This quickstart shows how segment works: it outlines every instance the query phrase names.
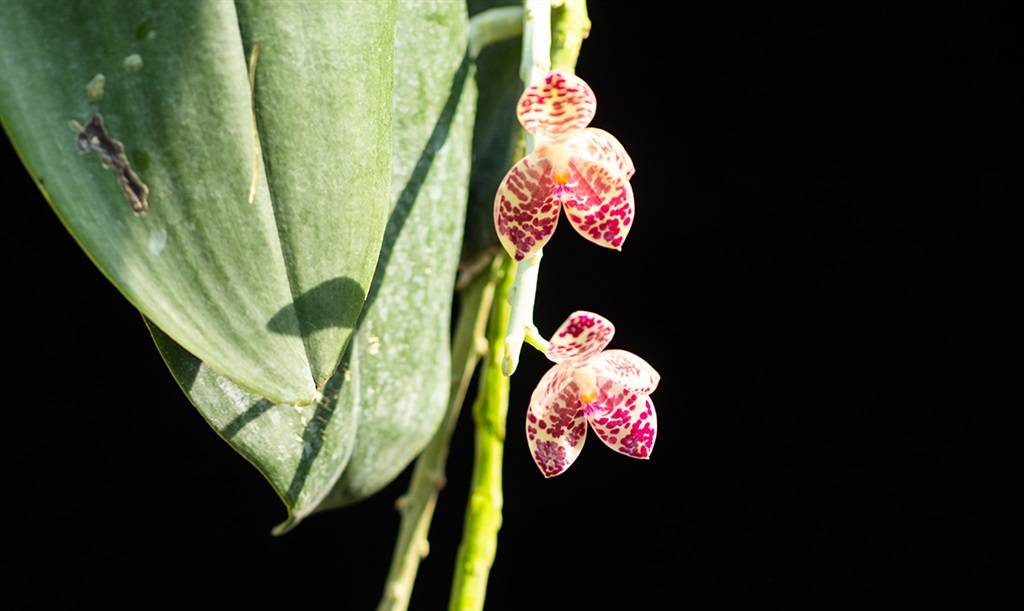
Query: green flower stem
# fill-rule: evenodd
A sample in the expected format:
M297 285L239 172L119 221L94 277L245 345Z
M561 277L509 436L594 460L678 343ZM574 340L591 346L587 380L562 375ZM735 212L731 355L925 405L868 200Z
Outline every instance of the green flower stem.
M487 336L489 350L480 373L479 391L473 406L473 416L475 427L475 455L469 502L466 512L463 536L458 552L449 604L449 610L462 611L483 609L489 572L496 553L497 536L502 520L502 462L509 391L509 378L503 375L500 365L504 348L504 332L508 325L511 309L507 297L514 281L514 263L506 256L502 256L504 276L499 286L497 297L493 301Z
M470 58L477 58L484 47L497 42L516 37L521 35L523 24L523 8L514 6L493 8L479 13L470 19L469 46Z
M511 301L512 318L504 344L504 359L501 367L504 375L511 376L517 367L522 345L527 336L543 340L532 321L538 273L543 251L538 251L535 255L523 261L517 274L515 285L508 296ZM551 0L525 0L525 8L523 32L523 46L520 71L521 80L527 86L544 78L551 69ZM527 133L525 154L531 153L535 147L534 137Z
M550 72L551 64L551 0L524 0L525 9L523 31L523 45L521 57L520 75L525 87L540 80ZM526 154L532 152L536 146L532 135L526 134Z
M589 34L591 23L588 16L585 0L564 0L552 10L546 1L527 2L523 55L521 73L524 83L531 83L543 78L551 69L574 71L583 41ZM538 251L535 255L521 262L510 298L512 305L511 321L505 341L505 357L502 363L502 369L505 375L512 375L517 367L524 340L542 352L547 351L548 343L538 331L533 321L533 313L538 274L542 251ZM538 27L545 17L545 11L549 11L547 16L553 29ZM532 136L527 135L527 154L533 150L534 144ZM550 50L550 57L545 51L545 44Z
M483 609L489 572L496 553L498 532L502 522L502 461L509 393L509 380L502 364L509 364L514 371L517 354L524 340L543 350L547 348L531 322L541 253L523 262L513 275L514 263L505 257L504 274L493 303L487 336L489 348L480 376L478 396L473 407L476 436L474 469L462 540L459 548L449 605L451 611L473 611ZM555 15L554 29L562 34L552 49L550 35L551 17L549 0L526 0L521 74L525 83L532 83L549 72L549 54L553 53L563 63L557 68L573 70L581 42L590 29L584 0L565 0ZM506 357L505 350L516 350L515 356ZM527 138L527 153L533 148L532 140Z
M586 0L562 0L561 4L554 7L552 17L553 36L551 59L552 69L574 72L577 61L583 41L589 34L591 26L587 11Z
M453 341L451 381L448 409L439 429L416 462L408 492L397 502L401 515L401 522L383 597L378 606L378 611L399 611L407 609L420 562L429 552L428 533L438 496L445 483L445 469L450 440L458 420L472 374L487 348L485 330L496 287L504 272L500 258L494 256L487 272L479 275L462 291L460 309Z
M517 267L515 281L508 296L511 308L510 321L504 343L504 353L502 361L502 372L507 376L513 373L518 363L521 349L524 340L542 351L546 351L548 343L540 334L532 320L540 262L542 257L542 250L519 263Z

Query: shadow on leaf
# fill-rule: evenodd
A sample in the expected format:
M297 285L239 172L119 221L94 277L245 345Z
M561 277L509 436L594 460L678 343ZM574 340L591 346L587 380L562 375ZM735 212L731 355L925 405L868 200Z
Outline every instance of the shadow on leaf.
M373 279L370 286L363 312L367 311L375 299L385 276L393 249L438 153L448 138L458 105L469 74L470 61L468 51L463 56L460 64L453 78L449 94L427 141L402 191L398 197L387 224Z
M274 404L270 401L265 399L261 399L248 408L247 410L237 416L221 429L221 434L225 440L230 440L242 430L247 425L252 422L271 409Z
M353 328L365 296L363 289L356 281L348 277L338 277L323 282L294 299L292 303L280 309L269 321L266 326L269 331L282 335L303 336L328 328Z
M448 139L459 101L470 74L469 55L465 55L456 71L447 100L401 192L396 200L387 224L373 280L366 294L357 282L347 277L333 278L296 297L292 303L280 309L266 324L267 330L281 335L306 336L319 330L339 327L357 329L380 290L396 243L401 235L439 151ZM312 511L350 503L366 495L355 494L337 480L331 499L322 498L330 491L312 491L312 499L306 500L303 493L313 475L325 468L335 468L340 465L321 465L324 448L334 443L332 436L339 435L339 417L353 422L357 418L356 407L347 400L339 401L340 392L349 382L339 373L349 369L354 341L350 341L337 368L321 389L323 397L314 404L301 408L315 410L295 440L302 447L291 477L271 477L271 481L289 509L289 519L274 529L274 535L287 532ZM205 404L196 390L211 388L209 381L221 380L214 385L227 384L248 402L248 406L219 428L219 434L267 475L267 457L258 449L251 451L238 444L240 433L277 409L293 409L244 392L212 371L201 370L198 360L151 325L155 342L178 381L208 419L215 403ZM198 376L207 376L203 384L196 384Z

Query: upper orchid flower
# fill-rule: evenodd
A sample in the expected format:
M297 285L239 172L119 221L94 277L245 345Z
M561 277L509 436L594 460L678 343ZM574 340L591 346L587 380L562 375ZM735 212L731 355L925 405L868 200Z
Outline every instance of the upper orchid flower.
M560 207L564 205L570 222L582 236L602 246L620 250L634 216L634 200L629 181L634 172L633 163L619 142L606 131L587 127L595 114L596 100L591 88L581 79L570 73L557 71L549 73L543 81L526 88L518 103L517 116L520 123L538 141L535 150L512 167L500 185L495 199L494 214L496 229L504 248L519 262L539 251L550 238L558 220Z
M661 377L647 362L630 352L619 350L604 350L614 334L614 326L600 315L579 311L572 314L561 326L552 338L546 356L557 364L545 374L532 394L526 425L528 443L536 463L546 477L553 477L565 471L577 458L585 441L588 422L600 439L613 450L635 458L648 459L656 439L657 417L650 397Z

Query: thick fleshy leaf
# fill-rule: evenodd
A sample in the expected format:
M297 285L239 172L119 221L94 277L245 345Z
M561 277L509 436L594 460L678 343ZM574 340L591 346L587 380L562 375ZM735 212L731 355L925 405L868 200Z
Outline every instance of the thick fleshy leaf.
M393 43L393 32L382 29L362 33L354 42L340 26L387 15L386 22L393 25L393 14L380 8L345 2L316 2L297 10L295 5L277 0L236 0L239 23L248 58L258 44L253 100L261 139L264 173L293 298L292 303L313 379L319 387L333 374L349 339L375 266L389 209L387 169L368 185L363 177L388 167L390 114L379 109L366 113L377 104L386 107L392 98L375 91L381 87L367 81L361 62L365 56L374 57L372 71L384 80L394 68L381 51ZM364 128L366 121L378 124L374 131ZM271 324L272 333L289 332ZM353 43L359 41L358 53L353 53ZM366 225L375 228L367 235Z
M506 250L516 261L520 261L536 253L549 241L556 227L561 207L553 193L556 186L549 161L542 155L535 153L520 160L508 171L497 192L494 203L494 222L499 239Z
M657 428L657 419L653 403L648 396L633 392L610 380L598 378L599 394L598 399L586 409L586 418L600 439L609 447L617 452L634 458L645 459L649 458L655 443Z
M309 3L299 12L289 3L252 0L233 2L168 2L161 0L5 2L0 25L0 117L21 157L62 221L103 273L149 319L211 367L244 387L278 402L312 402L317 388L334 369L360 310L371 279L389 207L392 57L393 13L368 3ZM248 58L255 57L255 103L250 88Z
M592 358L604 349L610 342L614 334L614 325L602 316L591 312L578 311L571 314L562 324L551 337L549 347L546 353L547 358L555 362L572 362L579 363Z
M628 351L614 349L605 351L587 363L598 376L611 379L637 394L648 395L654 392L660 380L660 376L651 365L638 356Z
M217 431L258 468L286 503L290 517L278 530L284 530L309 513L355 501L383 487L413 459L435 431L447 404L451 298L466 202L475 91L465 53L467 22L464 6L438 0L432 2L398 3L395 61L395 108L392 185L393 204L373 282L341 367L325 386L324 397L314 405L299 408L277 404L246 393L184 351L156 338L170 369L198 409Z
M590 87L579 76L563 71L556 71L548 74L543 81L527 87L521 97L517 107L517 116L524 129L540 139L551 141L561 141L590 124L596 112L596 99Z
M356 376L361 355L352 343L337 373L322 389L323 397L313 405L297 406L277 403L247 392L191 355L151 323L149 327L160 354L183 390L210 426L228 443L260 471L288 509L288 517L275 531L283 532L313 511L328 493L348 462L353 449L359 413L359 389Z
M570 162L570 181L574 186L574 198L564 203L565 210L571 224L579 234L592 242L605 247L620 250L633 222L635 209L633 192L630 184L626 182L622 187L614 190L605 183L598 181L593 181L595 168L590 166L591 173L581 172Z
M529 447L536 464L546 478L561 474L570 467L579 455L585 442L587 425L583 407L579 399L579 389L573 378L573 367L569 364L560 364L553 367L543 376L533 393L527 413L526 434Z
M459 259L467 199L476 91L466 51L468 20L464 4L447 0L421 0L399 3L395 83L395 151L392 192L396 202L373 285L354 342L369 356L360 362L360 423L352 457L339 482L317 510L349 504L373 494L391 482L421 452L438 427L446 409L450 382L450 321L454 281Z

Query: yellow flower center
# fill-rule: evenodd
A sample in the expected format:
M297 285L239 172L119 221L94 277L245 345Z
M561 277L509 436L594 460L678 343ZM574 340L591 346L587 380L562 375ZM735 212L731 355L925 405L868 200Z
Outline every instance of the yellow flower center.
M563 142L539 142L534 154L550 163L553 180L559 186L563 186L569 182L569 166L571 151Z
M574 370L573 377L578 389L578 397L581 402L588 405L594 402L598 396L598 392L595 375L588 367L582 367Z

